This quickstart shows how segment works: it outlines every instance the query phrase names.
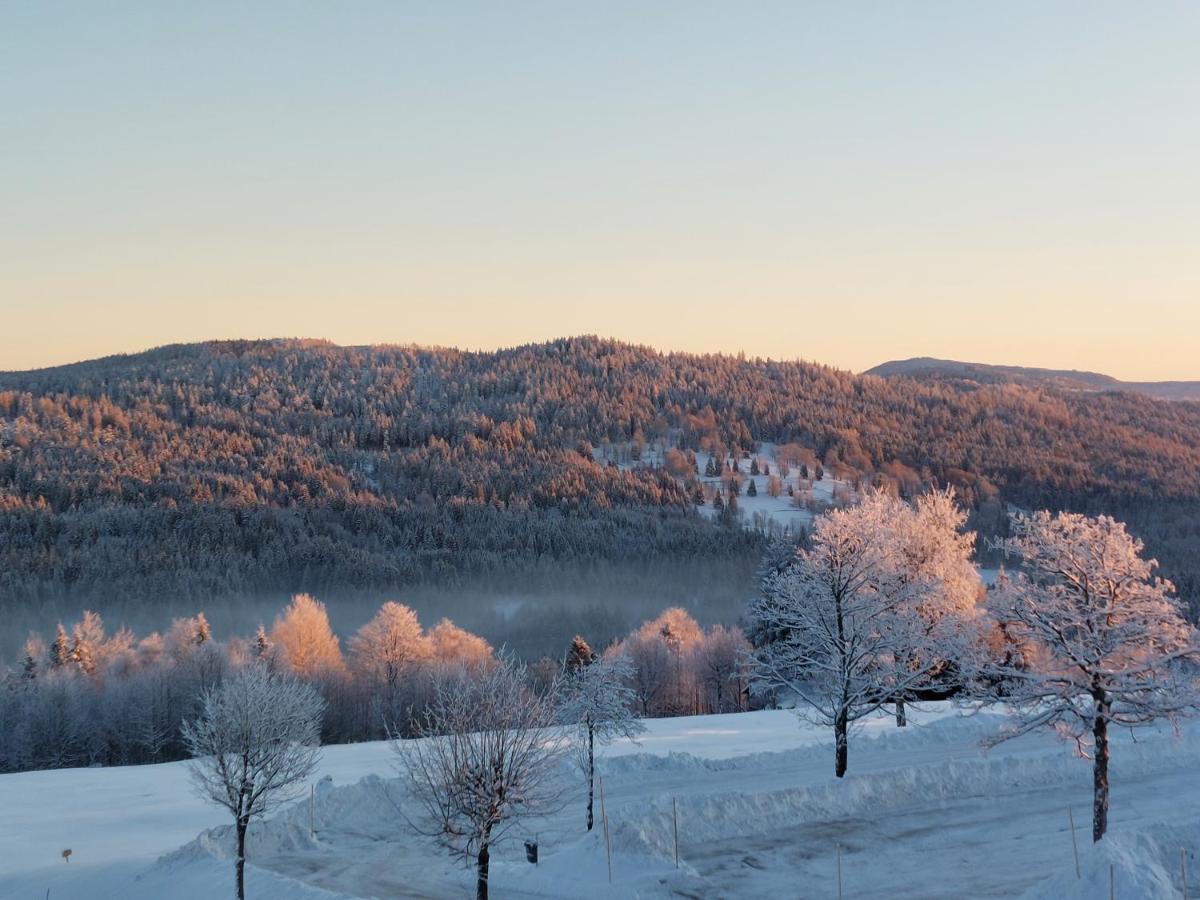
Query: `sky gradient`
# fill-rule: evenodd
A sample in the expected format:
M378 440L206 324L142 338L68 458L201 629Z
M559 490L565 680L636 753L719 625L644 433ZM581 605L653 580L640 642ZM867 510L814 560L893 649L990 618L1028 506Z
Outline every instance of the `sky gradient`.
M27 368L211 337L307 336L347 343L425 343L484 349L589 332L673 349L812 359L859 371L886 359L925 355L999 363L1092 369L1129 379L1200 379L1200 5L1185 3L504 3L35 3L0 6L0 369Z

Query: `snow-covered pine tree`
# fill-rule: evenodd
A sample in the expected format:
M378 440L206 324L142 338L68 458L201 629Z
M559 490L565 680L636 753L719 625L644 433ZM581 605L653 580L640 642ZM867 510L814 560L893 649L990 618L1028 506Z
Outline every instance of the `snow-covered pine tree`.
M1183 663L1200 661L1200 641L1169 581L1153 576L1157 561L1143 559L1143 543L1127 533L1124 524L1106 516L1091 518L1078 513L1014 515L1008 549L1021 557L1024 571L989 594L988 608L1018 651L992 668L992 675L1004 679L1004 701L1018 709L1019 719L989 743L994 743L1049 725L1083 749L1089 745L1093 760L1093 841L1099 841L1106 833L1109 804L1109 726L1141 726L1163 719L1172 720L1198 706L1197 690L1189 673L1180 671Z
M577 673L580 669L593 663L596 659L596 655L587 642L582 636L577 635L573 638L564 660L564 671L570 675Z

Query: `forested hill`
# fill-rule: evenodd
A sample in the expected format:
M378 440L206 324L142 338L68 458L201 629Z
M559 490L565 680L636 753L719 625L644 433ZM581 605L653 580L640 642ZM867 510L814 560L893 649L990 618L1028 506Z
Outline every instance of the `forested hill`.
M0 374L0 600L66 590L85 594L115 590L146 597L170 591L235 593L265 586L316 587L332 583L382 588L482 571L517 571L599 559L658 559L758 553L757 538L711 526L691 509L689 488L660 470L625 471L593 461L592 444L665 440L687 448L752 449L756 441L797 442L846 475L896 480L905 490L930 480L954 483L976 508L1007 501L1022 505L1107 510L1131 520L1166 562L1194 552L1200 494L1200 404L1175 404L1121 394L1084 394L1011 384L931 383L855 375L815 364L675 354L593 338L579 338L486 353L407 347L341 347L315 341L242 341L181 345L44 370Z

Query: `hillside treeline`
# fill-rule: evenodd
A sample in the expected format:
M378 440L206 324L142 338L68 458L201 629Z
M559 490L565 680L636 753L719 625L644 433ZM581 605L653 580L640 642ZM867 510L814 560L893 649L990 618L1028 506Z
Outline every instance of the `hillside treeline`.
M1131 522L1187 597L1196 598L1200 512L1200 404L1173 404L1125 394L1075 394L1009 384L977 386L858 376L814 364L672 354L590 337L486 353L400 347L344 348L314 341L224 342L177 346L47 370L0 374L0 599L36 600L49 595L95 596L111 590L149 599L173 591L198 596L266 588L313 589L340 583L380 589L496 571L511 572L604 560L757 555L761 540L712 527L692 510L688 487L661 470L616 468L593 459L592 446L656 442L734 453L764 441L797 443L843 475L896 481L904 490L932 482L952 484L977 513L973 524L1002 523L999 504L1109 512Z

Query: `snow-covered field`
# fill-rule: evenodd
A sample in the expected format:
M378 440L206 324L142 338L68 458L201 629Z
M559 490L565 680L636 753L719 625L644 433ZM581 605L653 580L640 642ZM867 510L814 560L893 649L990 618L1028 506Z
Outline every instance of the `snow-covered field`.
M1111 831L1097 851L1089 844L1091 766L1050 735L1029 736L982 755L978 741L999 726L997 715L961 716L948 705L932 705L899 730L885 716L871 721L851 742L850 775L834 779L829 736L784 710L651 721L638 746L625 741L604 750L601 767L613 843L613 884L609 885L602 832L584 833L582 797L561 813L531 826L541 846L541 865L528 865L517 839L493 856L492 892L494 897L836 897L839 852L845 898L1107 897L1112 863L1117 898L1182 897L1180 849L1186 851L1190 897L1200 897L1200 725L1115 735ZM228 853L224 816L191 795L183 763L142 767L66 770L0 776L0 898L201 898L231 896L233 869ZM251 898L404 897L469 897L473 876L404 825L404 794L386 743L327 747L315 789L315 837L309 833L309 797L251 829L247 886ZM1083 878L1076 879L1067 809L1075 811ZM675 868L671 801L678 807L681 867ZM59 855L68 846L74 852L68 864Z

